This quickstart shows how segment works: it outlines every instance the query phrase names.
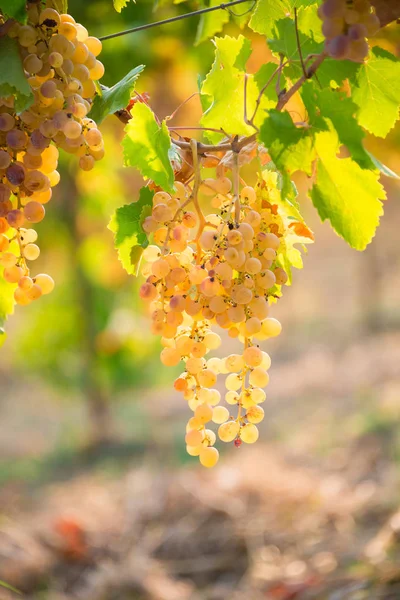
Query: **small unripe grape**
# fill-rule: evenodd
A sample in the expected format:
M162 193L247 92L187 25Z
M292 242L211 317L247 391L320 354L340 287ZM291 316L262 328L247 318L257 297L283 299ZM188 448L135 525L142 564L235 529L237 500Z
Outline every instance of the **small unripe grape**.
M250 444L255 443L257 440L259 436L259 432L256 426L257 425L251 424L253 423L248 423L241 428L240 433L240 439L244 442Z
M218 430L218 435L222 442L230 442L234 440L238 434L240 429L240 424L236 421L229 421L221 425Z
M213 447L207 447L202 449L199 456L200 463L205 467L210 468L214 467L218 461L219 457L219 454L217 449Z

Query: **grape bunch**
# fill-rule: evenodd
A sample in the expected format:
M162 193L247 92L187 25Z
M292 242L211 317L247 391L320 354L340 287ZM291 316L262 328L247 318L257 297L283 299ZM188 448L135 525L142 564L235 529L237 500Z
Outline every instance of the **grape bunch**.
M325 46L327 52L332 58L339 59L348 59L357 62L363 62L368 55L369 49L368 43L366 38L374 35L380 27L380 20L374 12L369 0L324 0L318 11L319 17L323 20L322 31L326 39Z
M68 14L60 14L52 8L41 9L38 3L30 3L27 10L28 18L26 26L10 20L3 24L7 35L18 43L25 75L34 97L33 104L21 113L17 113L14 96L0 98L0 264L3 268L3 276L6 281L17 286L14 293L15 301L23 306L45 294L50 293L55 285L50 275L40 274L32 277L29 264L38 258L40 251L37 241L37 232L29 226L41 222L45 215L45 206L52 198L52 188L59 183L60 176L57 170L59 148L78 157L80 167L84 170L92 169L96 160L101 159L104 153L102 136L94 121L87 117L96 89L95 81L102 77L105 68L97 58L102 46L98 39L89 36L86 28L79 24Z
M232 180L219 170L217 177L204 179L199 186L175 182L175 191L172 195L162 190L154 194L151 214L144 219L143 228L153 242L143 252L142 275L147 278L140 289L140 296L150 307L152 332L162 337L161 362L167 366L176 366L183 360L184 370L174 383L174 388L182 394L193 414L188 422L185 439L188 454L199 457L201 465L213 468L220 455L214 446L217 436L224 442L232 442L237 446L254 443L259 435L257 424L264 419L264 411L261 405L266 399L264 388L268 385L271 360L268 354L259 348L259 341L278 336L282 330L279 321L269 316L270 303L281 295L281 287L289 278L278 256L285 251L286 236L290 230L285 217L281 216L276 200L279 195L276 173L271 172L268 180L261 178L255 187L246 185L232 194ZM225 331L230 338L239 340L242 350L224 358L208 356L221 345L221 337L213 330L215 326ZM216 386L217 376L226 374L224 403ZM209 202L211 212L203 216L198 196ZM208 426L212 423L219 425L217 434Z

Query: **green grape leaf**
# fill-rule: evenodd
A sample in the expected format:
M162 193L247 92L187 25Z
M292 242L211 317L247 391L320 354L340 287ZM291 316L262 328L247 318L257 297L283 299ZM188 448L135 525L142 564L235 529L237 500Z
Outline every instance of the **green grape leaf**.
M313 146L314 142L314 135L313 131L305 127L297 128L288 112L281 112L274 109L268 110L268 115L261 127L259 136L261 141L266 147L273 161L278 169L283 173L290 174L297 170L302 170L311 175L311 168L315 155Z
M337 60L329 57L328 56L318 68L316 75L319 84L323 87L331 87L336 88L340 86L344 80L354 78L361 65L358 63L353 62L349 60Z
M318 170L316 182L311 191L311 198L322 220L329 220L334 230L352 247L358 250L364 250L371 241L379 224L379 218L383 213L381 200L385 198L385 192L378 180L379 174L375 172L364 170L350 158L338 158L337 153L339 146L339 141L336 133L332 131L317 134L315 145L318 158Z
M360 66L352 82L352 98L359 108L358 113L358 119L361 126L376 136L384 138L394 126L399 116L400 96L400 61L394 56L382 48L374 47L368 60Z
M21 58L16 40L3 35L0 39L0 97L6 97L13 94L15 98L15 107L18 113L27 109L33 103L33 94L29 85L25 77Z
M263 96L267 98L270 102L272 107L275 105L278 99L276 88L277 75L277 64L270 62L262 65L260 69L256 72L254 76L254 80L256 84L259 91L260 92L265 85L268 84L266 88L263 93ZM286 80L283 74L281 74L280 81L280 87L283 89L286 85Z
M0 0L0 11L6 16L14 19L22 23L25 23L27 19L26 4L26 0Z
M127 107L128 105L137 80L140 74L144 70L144 65L139 65L130 71L125 77L110 88L103 89L101 94L97 94L94 99L89 115L97 124L101 123L107 116Z
M120 13L121 13L122 9L125 8L130 0L113 0L113 4L116 11ZM136 0L131 0L135 3L136 3Z
M245 64L251 53L251 44L249 40L240 35L237 39L227 36L215 39L214 43L216 47L214 63L202 85L201 94L211 99L211 104L203 115L201 122L202 126L211 128L220 129L229 134L248 135L254 133L254 128L244 122L244 96ZM258 89L253 77L249 76L247 83L247 106L249 115L254 107L258 93ZM207 137L212 141L217 141L221 135L207 133Z
M227 10L218 10L201 15L196 35L195 46L213 37L216 33L221 32L225 24L229 22L230 16ZM209 6L211 7L221 5L221 0L211 0Z
M145 178L151 179L157 185L169 192L173 192L174 174L169 157L169 153L171 146L171 139L165 122L158 124L153 112L146 104L137 102L131 110L132 117L125 128L125 136L123 140L124 161L126 166L131 166L139 170Z
M371 153L367 151L368 154L371 160L374 165L379 171L382 174L390 178L394 178L395 179L400 180L400 176L388 167L385 165Z
M130 274L136 275L143 249L147 247L149 243L147 236L142 227L145 216L151 213L152 201L154 193L148 187L141 187L139 201L121 207L116 210L109 223L108 227L114 234L114 239L115 247L118 251L118 256L125 270Z
M316 86L314 82L310 81L302 86L301 95L310 118L310 122L315 130L315 120L322 118L318 115L323 115L324 118L330 120L338 135L340 143L346 146L350 152L354 161L358 163L362 168L374 169L374 165L368 153L363 146L363 141L365 134L363 130L360 126L355 116L358 107L353 101L342 92L328 88L321 90Z
M249 23L249 27L258 33L263 34L270 38L274 36L274 28L276 22L288 16L293 17L294 12L294 8L305 7L313 4L314 0L258 0L256 7Z
M314 5L298 9L298 32L300 45L303 59L306 59L308 55L321 52L323 45L323 38L321 32L321 22L317 15L316 9L317 5ZM271 51L281 54L290 59L299 59L298 46L295 27L293 19L285 17L276 22L272 37L267 41ZM300 63L291 63L290 68L290 74L292 78L296 78L300 76L302 72Z

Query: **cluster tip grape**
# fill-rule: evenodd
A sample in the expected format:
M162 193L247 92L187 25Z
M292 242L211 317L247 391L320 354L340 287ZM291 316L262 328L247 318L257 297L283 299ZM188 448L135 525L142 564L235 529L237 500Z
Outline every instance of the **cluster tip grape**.
M174 388L182 394L193 414L187 423L185 439L188 455L198 456L203 467L214 467L220 455L215 447L217 436L223 442L233 442L235 446L254 443L259 437L258 425L264 418L262 403L267 399L264 389L268 384L271 359L259 346L260 341L278 336L282 330L279 321L269 315L271 298L279 296L281 287L289 279L279 260L279 253L284 251L287 227L275 201L279 193L276 174L272 173L268 184L262 178L255 187L244 185L238 193L232 193L232 180L218 169L216 178L205 178L200 185L200 194L210 205L212 212L204 216L200 208L194 185L175 181L175 191L171 194L161 190L154 194L151 215L145 218L142 226L153 242L144 250L142 272L146 280L140 288L140 296L149 305L152 332L162 338L161 363L173 367L183 362L184 370L175 381ZM214 328L224 329L226 337L239 340L242 350L223 358L209 355L221 345L221 337ZM224 399L216 386L218 375L224 375L226 392ZM210 427L218 425L217 433Z
M363 62L368 55L369 50L369 46L366 38L374 35L380 27L380 22L369 0L324 0L318 10L318 13L323 22L322 27L322 32L326 39L325 45L327 53L333 58L338 59L348 59L357 62Z
M34 98L32 105L20 113L16 110L14 96L0 98L0 264L3 268L3 279L12 284L17 284L14 294L15 302L24 306L43 295L51 292L55 282L49 275L41 274L32 277L30 264L38 258L40 251L37 241L37 232L29 226L42 221L45 215L45 206L52 198L52 188L58 184L60 176L57 170L59 148L78 157L80 167L84 170L92 169L96 161L103 157L104 151L102 136L94 121L87 116L96 91L95 81L101 78L104 73L104 67L97 57L103 47L99 39L89 36L85 27L77 23L69 14L60 14L52 8L43 8L37 3L29 3L27 10L27 24L11 23L6 34L17 42L23 65L24 73ZM5 21L0 13L0 22Z

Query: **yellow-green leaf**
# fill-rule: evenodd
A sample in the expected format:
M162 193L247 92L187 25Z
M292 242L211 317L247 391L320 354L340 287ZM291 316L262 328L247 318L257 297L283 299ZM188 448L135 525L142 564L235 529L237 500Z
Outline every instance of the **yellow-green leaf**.
M171 148L171 139L165 122L158 124L152 111L146 104L137 102L131 110L132 117L125 129L125 136L123 140L124 161L126 166L131 166L139 170L145 178L151 179L157 185L169 192L173 192L174 174L169 157L169 152Z
M339 143L336 132L332 131L317 134L315 145L318 157L317 178L311 192L311 198L319 213L322 220L328 219L336 232L352 247L358 250L363 250L371 241L379 224L379 217L383 214L382 199L385 199L385 192L379 181L379 173L363 169L350 158L337 158Z

